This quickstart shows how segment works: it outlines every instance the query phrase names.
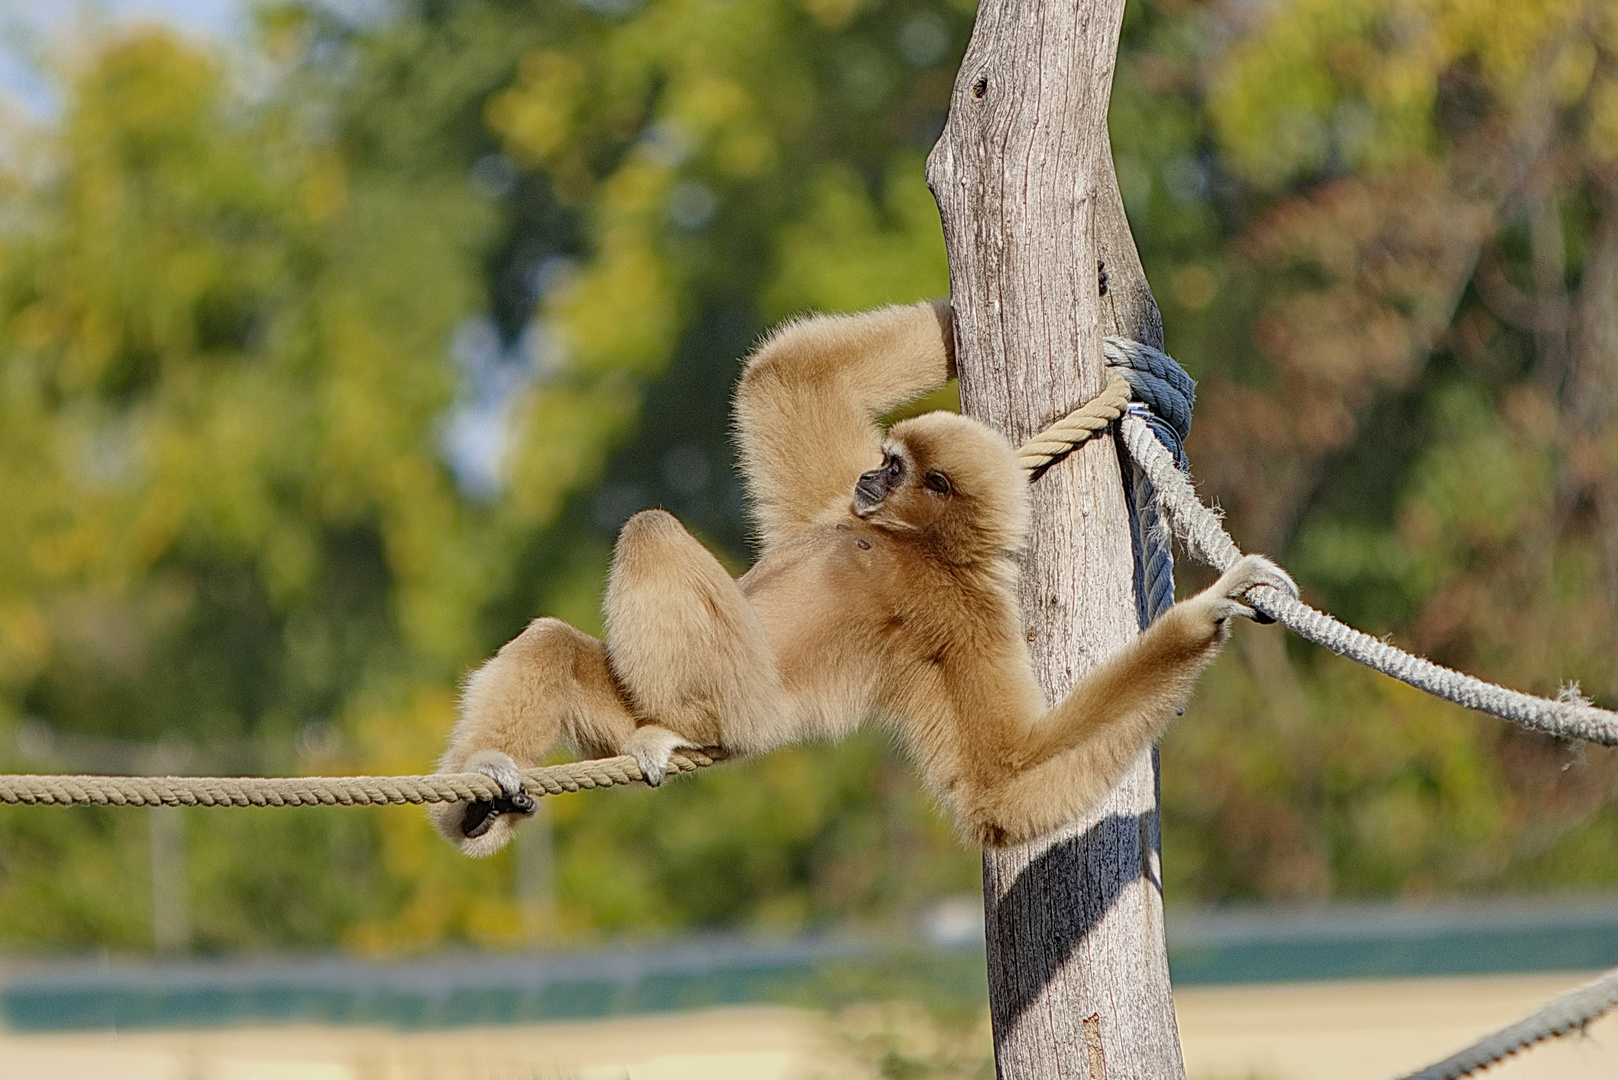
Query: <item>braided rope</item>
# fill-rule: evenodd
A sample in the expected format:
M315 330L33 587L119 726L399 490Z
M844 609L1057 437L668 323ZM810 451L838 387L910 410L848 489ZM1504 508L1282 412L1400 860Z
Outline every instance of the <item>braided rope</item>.
M1130 386L1124 376L1113 370L1102 392L1032 438L1018 449L1018 461L1035 479L1039 473L1107 429L1123 415L1131 399Z
M1305 638L1339 654L1435 696L1561 738L1618 746L1618 714L1577 700L1554 701L1502 687L1415 656L1343 624L1329 616L1269 586L1259 586L1245 596L1247 603ZM1219 571L1227 570L1242 554L1215 514L1201 503L1192 487L1144 422L1131 415L1122 421L1122 435L1128 451L1156 485L1164 511L1194 557Z
M1179 440L1183 440L1189 433L1195 396L1195 383L1174 359L1158 348L1125 337L1109 336L1102 341L1107 365L1117 369L1129 382L1135 399L1149 406L1155 415L1173 431Z
M1562 1036L1583 1028L1618 1005L1618 969L1613 969L1592 983L1556 998L1536 1012L1490 1035L1452 1056L1407 1076L1402 1080L1458 1080L1545 1040Z
M1162 514L1155 487L1150 477L1132 460L1125 476L1125 494L1130 506L1132 539L1137 554L1135 587L1140 625L1143 629L1175 603L1174 564L1170 530Z
M46 775L0 775L0 803L32 805L197 806L253 806L258 807L411 804L491 800L503 794L495 781L479 772L410 776L302 777L285 778L159 777ZM523 770L526 789L532 796L551 795L644 781L637 760L627 755ZM670 773L690 772L724 758L719 751L688 751L674 753L669 762Z

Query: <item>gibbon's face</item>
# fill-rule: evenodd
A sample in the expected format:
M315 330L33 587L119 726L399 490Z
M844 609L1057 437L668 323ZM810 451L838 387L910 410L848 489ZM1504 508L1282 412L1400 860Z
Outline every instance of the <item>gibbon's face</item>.
M1009 445L1001 436L976 421L950 413L931 413L894 425L885 444L882 464L861 476L852 495L855 515L875 525L918 535L950 561L966 563L1020 549L1026 532L1026 479Z

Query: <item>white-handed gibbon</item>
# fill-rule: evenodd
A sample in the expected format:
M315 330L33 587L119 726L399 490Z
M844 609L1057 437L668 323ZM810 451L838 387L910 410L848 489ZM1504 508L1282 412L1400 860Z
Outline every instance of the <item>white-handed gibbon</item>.
M632 753L652 785L661 782L674 749L714 747L745 755L804 740L841 736L869 718L892 726L965 835L983 846L1022 843L1070 821L1101 799L1183 705L1197 676L1221 648L1230 617L1254 615L1240 597L1259 583L1297 593L1286 574L1263 557L1247 556L1205 591L1165 612L1131 644L1085 676L1056 708L1047 708L1032 671L1014 596L1016 554L1024 541L1028 481L1006 439L979 422L947 412L917 416L882 432L875 420L953 376L953 333L947 304L939 302L791 322L774 332L747 360L734 404L741 461L764 549L760 560L738 581L666 511L641 511L624 524L615 548L605 600L606 644L554 618L538 618L469 678L441 772L480 771L500 782L504 798L431 807L440 831L469 855L499 850L533 801L522 789L518 763L535 763L561 741L588 757Z

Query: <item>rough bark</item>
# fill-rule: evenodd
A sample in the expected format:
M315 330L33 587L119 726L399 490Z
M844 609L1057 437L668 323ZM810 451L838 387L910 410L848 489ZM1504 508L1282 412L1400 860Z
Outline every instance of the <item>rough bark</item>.
M1101 337L1114 332L1161 345L1161 326L1135 251L1114 175L1105 122L1124 0L1061 4L1044 0L984 0L957 82L947 125L929 160L928 177L941 209L949 252L963 408L1019 443L1100 390L1104 380ZM989 979L998 1071L1002 1079L1183 1077L1163 936L1155 759L1145 754L1119 788L1087 818L1041 843L984 854ZM1033 486L1032 533L1023 568L1020 597L1035 666L1048 699L1059 700L1079 675L1138 633L1130 532L1117 452L1110 440L1097 440L1050 471ZM1106 294L1098 288L1098 263L1106 266Z

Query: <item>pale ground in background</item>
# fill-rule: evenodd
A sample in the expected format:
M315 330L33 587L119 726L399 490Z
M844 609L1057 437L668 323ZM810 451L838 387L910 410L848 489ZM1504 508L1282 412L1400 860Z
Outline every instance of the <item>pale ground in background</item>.
M939 1025L914 1008L890 1006L853 1008L831 1017L783 1008L743 1008L604 1021L410 1033L379 1029L300 1027L62 1035L0 1034L0 1076L10 1080L372 1080L788 1080L877 1078L883 1056L903 1058L906 1076L964 1077L983 1074L989 1041L985 1025ZM1176 994L1189 1075L1195 1080L1371 1080L1395 1077L1444 1056L1585 981L1589 976L1554 975L1183 989ZM1582 1035L1542 1045L1488 1072L1489 1080L1610 1080L1618 1075L1618 1016L1607 1016Z

